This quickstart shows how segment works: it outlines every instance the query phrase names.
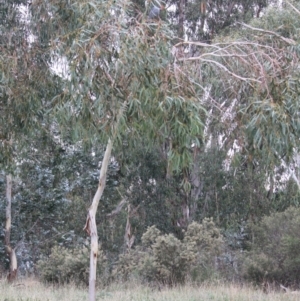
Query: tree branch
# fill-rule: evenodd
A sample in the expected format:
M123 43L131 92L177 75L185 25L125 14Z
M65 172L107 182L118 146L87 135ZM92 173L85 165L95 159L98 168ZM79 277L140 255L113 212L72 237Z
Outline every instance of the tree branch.
M300 11L287 0L286 1L300 16Z
M242 24L241 25L252 30L260 32L265 33L271 34L277 37L286 43L290 45L296 45L296 41L293 40L288 38L283 37L279 34L275 32L258 28L254 27L251 26L244 23L239 23L238 21L238 24Z

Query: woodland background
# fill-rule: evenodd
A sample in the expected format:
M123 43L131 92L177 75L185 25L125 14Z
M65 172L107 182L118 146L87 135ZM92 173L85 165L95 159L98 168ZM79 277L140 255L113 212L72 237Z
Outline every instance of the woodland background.
M100 202L96 219L101 247L99 254L98 281L102 286L117 280L138 279L142 282L158 285L221 279L237 282L268 283L298 288L300 278L299 140L300 128L299 107L300 1L236 0L173 0L165 1L166 8L157 20L146 17L153 3L136 0L120 0L110 1L2 0L0 4L0 216L1 225L0 266L3 277L8 273L10 262L7 250L8 245L16 251L19 276L35 275L44 281L59 283L71 282L88 283L89 238L83 230L87 212L98 184L99 172L108 138L114 137L114 146L109 166L104 194ZM6 239L7 176L12 176L11 228L9 245Z

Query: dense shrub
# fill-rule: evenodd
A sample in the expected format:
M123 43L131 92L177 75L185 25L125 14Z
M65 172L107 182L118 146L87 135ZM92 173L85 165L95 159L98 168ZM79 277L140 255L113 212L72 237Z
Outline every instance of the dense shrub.
M77 284L88 284L89 274L89 257L90 253L89 249L85 246L73 249L68 249L64 247L56 246L52 248L50 256L47 258L40 260L37 265L37 269L42 280L46 282L61 283L69 283L71 280ZM98 256L97 272L99 276L103 274L105 270L106 261L103 253L101 249L99 249Z
M190 224L185 234L184 243L191 246L194 244L194 250L196 257L190 269L190 275L194 281L202 281L207 279L213 277L216 271L215 261L216 257L220 254L223 246L223 238L219 230L214 223L212 219L205 218L201 224L194 222Z
M113 271L113 277L118 280L122 280L127 281L133 277L135 272L139 271L138 270L139 261L138 256L139 252L136 250L130 250L126 253L120 255L117 263Z
M253 226L253 239L252 248L247 257L244 267L245 277L251 281L256 283L267 282L280 283L286 285L300 285L300 209L292 207L281 213L276 213L268 217L263 218L261 222L257 226Z
M184 282L186 276L190 266L195 261L196 255L194 244L185 244L178 239L172 234L164 235L158 237L155 242L152 246L152 250L155 266L156 276L157 280L170 284L180 282L180 283Z
M190 224L182 241L177 238L172 234L162 234L155 226L149 227L142 237L142 245L137 247L126 254L121 255L114 271L114 275L127 280L131 277L136 276L145 281L152 282L160 282L168 284L184 283L186 279L190 276L195 280L203 280L208 274L208 270L212 271L214 267L214 258L219 252L223 243L220 233L211 219L205 219L202 224L194 223Z

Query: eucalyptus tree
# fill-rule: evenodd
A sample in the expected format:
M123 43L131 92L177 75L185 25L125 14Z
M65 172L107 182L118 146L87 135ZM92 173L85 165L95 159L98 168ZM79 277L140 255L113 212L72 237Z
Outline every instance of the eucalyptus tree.
M216 106L221 114L215 114L217 119L221 120L224 125L221 129L222 139L222 145L233 149L244 157L244 161L255 170L255 166L260 165L259 169L264 168L266 174L270 175L270 192L275 190L273 175L282 163L288 164L294 160L294 156L299 152L299 92L297 87L299 62L299 52L298 48L299 36L295 29L299 27L299 3L286 1L284 6L269 8L263 17L253 20L248 24L240 23L241 29L228 36L219 36L212 45L199 42L185 42L201 49L197 56L180 59L183 63L196 62L202 78L202 85L208 89L208 96Z
M52 47L52 55L60 58L66 63L65 87L63 93L57 96L57 119L61 126L61 136L71 131L74 138L80 139L85 143L98 141L107 144L101 165L98 187L86 220L85 230L91 237L90 270L89 290L90 300L95 300L96 267L98 247L98 237L95 217L98 205L105 187L108 166L112 159L111 155L113 147L120 145L123 136L129 142L146 136L153 141L170 141L168 148L169 172L178 172L189 167L192 157L190 150L192 144L199 145L203 127L204 110L201 105L202 92L192 82L191 76L176 66L172 52L171 42L173 37L166 23L160 21L148 23L147 16L143 14L139 22L132 22L130 16L134 7L127 1L78 1L68 2L35 0L31 6L35 30L39 34L38 39L48 38Z
M299 35L295 30L299 23L299 10L294 6L290 6L287 0L287 5L284 9L271 8L261 20L255 20L249 25L244 25L245 36L237 42L244 44L240 49L243 53L248 52L247 62L241 63L239 58L231 61L230 66L234 66L238 73L242 71L244 79L236 81L235 93L231 98L236 98L237 122L244 125L245 140L241 143L243 149L247 148L249 156L261 156L270 166L292 161L299 148L298 143L300 127L298 112L299 106L299 92L297 88L299 61L299 54L297 45L299 40ZM283 25L284 30L280 29Z
M174 43L181 41L186 41L203 42L202 47L197 46L193 43L180 44L177 48L177 53L182 56L189 57L197 56L203 52L203 47L207 44L213 43L214 38L221 36L226 36L241 26L239 22L247 22L253 18L259 18L263 13L268 5L276 3L278 1L226 1L214 1L198 0L194 1L184 0L177 1L169 0L161 2L166 4L167 12L166 19L172 29L176 34L176 38L172 39ZM189 194L182 194L182 213L185 217L186 223L194 218L197 210L197 200L202 192L203 182L199 176L199 171L198 167L200 158L205 151L205 147L199 148L194 147L194 167L192 171L185 173L184 177L189 179L192 188ZM231 127L230 123L224 123L220 117L220 111L224 110L219 108L222 102L220 99L214 99L210 97L205 104L206 111L212 111L211 115L217 118L210 118L206 131L207 137L211 137L217 141L224 131L229 132ZM197 81L205 88L210 86L210 82L214 82L214 78L210 76L206 76L206 68L202 68L199 72L200 77ZM147 9L141 1L132 1L135 3L136 11L142 12ZM228 151L231 147L228 142L222 147L228 146ZM147 3L162 3L158 1L148 1ZM191 64L190 69L195 68L195 64ZM208 84L204 83L203 79L207 80Z
M23 93L14 86L19 78L26 76L26 70L19 68L18 61L18 57L21 58L23 47L17 47L25 43L26 45L26 39L25 30L20 21L20 13L18 10L18 5L23 4L22 1L5 1L0 4L1 19L0 23L1 29L1 58L0 62L1 80L1 102L0 106L1 114L0 120L1 134L1 169L5 169L9 171L6 177L6 197L7 201L6 212L5 235L5 248L10 260L10 271L8 277L9 280L13 280L16 276L17 270L17 262L15 250L11 245L10 239L11 231L11 213L12 191L12 179L10 167L13 160L12 152L13 148L15 131L20 129L20 125L26 120L26 116L20 107L14 103L14 97L17 94L22 95ZM19 60L22 66L24 63ZM19 28L16 30L13 28Z
M28 145L28 140L33 138L30 134L30 130L45 123L43 119L44 110L47 104L47 96L52 89L55 90L56 83L53 79L49 71L47 63L41 55L41 46L31 41L32 33L29 27L29 21L26 16L26 9L31 1L21 0L14 1L1 1L0 6L0 12L1 16L0 25L1 37L0 76L1 80L0 91L0 126L1 130L0 135L0 168L7 173L7 207L5 237L5 246L11 261L9 279L15 278L17 267L17 263L15 251L10 242L11 226L11 204L12 176L15 172L16 168L16 163L21 160L18 156L19 150ZM51 81L46 81L51 77Z

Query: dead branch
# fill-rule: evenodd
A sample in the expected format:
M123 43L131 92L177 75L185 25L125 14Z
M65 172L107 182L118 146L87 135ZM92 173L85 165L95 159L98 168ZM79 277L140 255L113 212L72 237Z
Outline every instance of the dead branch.
M287 0L286 0L286 4L287 3L300 15L300 11Z
M239 23L238 21L238 24L242 24L241 25L252 30L264 33L271 34L277 37L286 43L290 45L296 45L296 41L295 41L292 39L287 38L283 37L279 34L275 32L258 28L254 27L251 26L244 23Z
M125 198L121 200L121 201L114 210L110 211L112 212L106 215L111 218L118 214L122 209L124 205L124 203L125 205L127 201Z

